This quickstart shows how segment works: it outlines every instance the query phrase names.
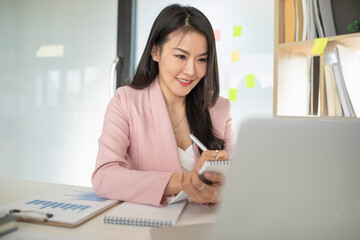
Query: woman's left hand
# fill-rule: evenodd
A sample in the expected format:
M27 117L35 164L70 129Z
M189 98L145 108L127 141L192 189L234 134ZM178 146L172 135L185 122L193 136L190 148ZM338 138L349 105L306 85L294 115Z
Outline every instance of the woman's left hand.
M194 201L198 203L215 203L219 202L220 198L220 194L224 180L224 176L220 174L212 172L205 172L205 178L212 182L212 185L205 184L199 177L199 173L198 173L205 161L224 160L226 159L227 155L225 151L204 151L196 165L192 171L185 174L182 183L182 190L186 192L190 197Z

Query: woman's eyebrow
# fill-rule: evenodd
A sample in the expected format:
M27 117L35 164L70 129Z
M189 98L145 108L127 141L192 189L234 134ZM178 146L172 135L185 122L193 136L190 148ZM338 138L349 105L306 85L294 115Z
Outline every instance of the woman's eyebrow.
M173 49L178 50L188 55L189 55L191 54L187 51L181 48L175 48ZM204 53L198 55L201 56L208 55L208 52L204 52Z

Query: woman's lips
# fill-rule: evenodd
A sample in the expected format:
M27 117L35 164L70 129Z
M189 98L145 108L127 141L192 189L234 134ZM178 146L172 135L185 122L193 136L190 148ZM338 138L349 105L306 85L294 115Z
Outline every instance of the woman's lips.
M176 78L181 85L184 86L189 86L193 81L194 80L189 80L178 78Z

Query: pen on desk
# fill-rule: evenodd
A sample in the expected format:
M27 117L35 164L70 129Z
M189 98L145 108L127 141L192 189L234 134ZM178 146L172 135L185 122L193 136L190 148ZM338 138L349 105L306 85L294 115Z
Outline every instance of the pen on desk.
M196 145L203 151L207 151L208 149L197 139L194 135L190 134L189 136Z
M25 210L15 209L11 209L10 211L9 209L9 214L15 216L16 216L25 220L33 220L37 221L46 222L51 218L53 217L53 214L49 213L45 213L34 210ZM27 213L36 213L43 216L26 215L26 214ZM25 213L25 214L21 214L24 213Z
M48 218L43 217L29 216L22 214L24 215L14 215L20 218L21 219L31 221L46 222L48 222Z

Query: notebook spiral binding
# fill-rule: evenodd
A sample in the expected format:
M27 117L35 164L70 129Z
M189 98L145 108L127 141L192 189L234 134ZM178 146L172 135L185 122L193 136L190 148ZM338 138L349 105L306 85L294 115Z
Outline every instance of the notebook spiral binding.
M173 225L171 221L167 221L148 219L131 218L115 217L109 217L105 216L104 219L104 223L113 224L129 225L134 226L154 227L166 227L171 226Z
M231 165L231 160L219 160L215 161L208 161L208 164L212 166L224 165L226 166Z

